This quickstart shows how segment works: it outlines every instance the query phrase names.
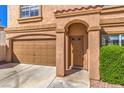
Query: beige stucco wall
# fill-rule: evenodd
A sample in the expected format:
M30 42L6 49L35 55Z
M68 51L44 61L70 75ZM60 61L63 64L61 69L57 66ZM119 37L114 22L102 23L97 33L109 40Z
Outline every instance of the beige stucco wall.
M106 7L102 9L100 18L103 19L116 18L124 17L124 11L123 13L124 6L114 6L112 7L113 6L106 8L108 7Z
M124 6L112 6L110 7L106 7L102 9L100 17L100 24L102 28L102 31L109 34L115 34L124 33Z
M75 21L71 23L73 23L77 20L81 20L85 22L89 25L89 27L95 26L99 26L100 24L99 25L100 21L99 18L100 20L100 15L98 14L92 14L90 15L81 15L72 17L64 18L57 19L56 22L59 30L60 29L64 29L69 22L73 21Z

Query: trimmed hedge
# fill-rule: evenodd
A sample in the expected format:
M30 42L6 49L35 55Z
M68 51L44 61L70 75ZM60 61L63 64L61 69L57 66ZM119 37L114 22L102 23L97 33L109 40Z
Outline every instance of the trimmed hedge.
M122 47L115 45L110 45L106 46L102 46L100 50L100 76L102 81L107 82L113 84L117 84L124 85L124 47Z

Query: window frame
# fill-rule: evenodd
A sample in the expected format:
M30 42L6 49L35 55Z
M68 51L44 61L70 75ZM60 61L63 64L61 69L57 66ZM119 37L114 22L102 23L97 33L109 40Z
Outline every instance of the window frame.
M37 16L33 16L25 17L21 17L21 4L19 7L19 18L17 19L19 23L23 23L34 22L41 21L42 19L42 6L41 5L37 5L39 6L39 15Z
M20 18L25 18L36 17L36 16L31 16L32 15L29 13L30 14L30 16L27 17L21 17L21 13L22 9L21 11L22 7L21 9L22 5L20 5L20 9L19 14L20 14ZM35 5L39 7L39 11L38 9L39 14L37 16L42 16L41 15L41 13L40 9L41 11L41 6L39 5ZM30 12L31 12L31 7L29 7L29 11Z
M100 39L100 46L110 45L113 45L112 39L110 39L110 42L108 44L104 43L106 44L102 44L105 42L102 42L103 37L107 36L105 37L110 38L113 36L118 36L118 44L116 45L123 46L122 41L122 36L124 36L124 34L101 34ZM109 42L109 39L108 40ZM124 40L124 39L123 38L123 40ZM112 44L111 43L112 41Z

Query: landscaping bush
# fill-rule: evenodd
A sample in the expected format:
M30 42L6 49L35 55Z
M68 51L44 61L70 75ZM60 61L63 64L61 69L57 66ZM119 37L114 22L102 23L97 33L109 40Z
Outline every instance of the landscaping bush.
M113 84L117 84L124 85L124 47L122 47L115 45L110 45L106 46L102 46L100 50L100 76L102 81L107 82Z

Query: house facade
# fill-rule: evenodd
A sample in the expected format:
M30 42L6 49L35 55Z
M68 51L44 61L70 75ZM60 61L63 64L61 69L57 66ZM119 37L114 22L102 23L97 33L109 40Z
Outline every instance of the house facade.
M6 27L0 26L0 62L7 60L6 59L6 41L4 28Z
M100 79L99 72L99 62L100 46L103 45L117 43L115 44L123 45L124 21L124 6L101 6L97 5L93 6L73 5L40 5L42 6L34 5L33 6L27 5L11 5L13 6L8 6L8 27L5 29L6 33L7 52L6 57L6 61L9 62L15 62L29 64L34 64L50 66L56 66L56 72L57 76L65 76L67 72L67 70L74 68L84 69L88 71L91 79L99 80Z

